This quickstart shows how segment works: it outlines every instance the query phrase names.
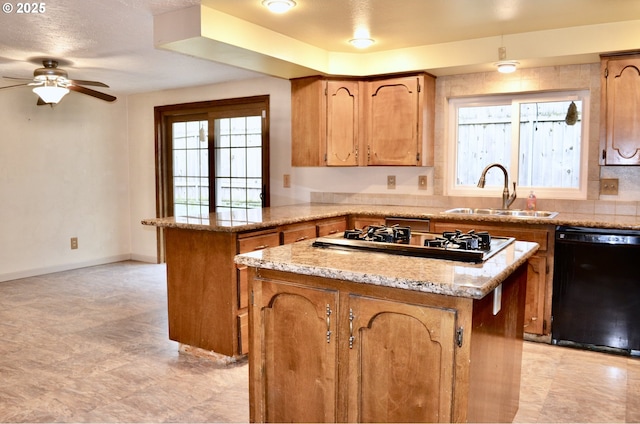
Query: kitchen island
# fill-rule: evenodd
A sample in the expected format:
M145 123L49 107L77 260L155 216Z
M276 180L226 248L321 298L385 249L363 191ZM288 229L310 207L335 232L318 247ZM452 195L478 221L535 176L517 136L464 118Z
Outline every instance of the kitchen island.
M314 247L310 240L235 256L236 263L248 267L249 292L250 374L250 417L254 422L360 422L364 421L391 422L511 422L518 408L527 262L539 247L536 243L514 242L481 264L393 255L374 252L350 251Z

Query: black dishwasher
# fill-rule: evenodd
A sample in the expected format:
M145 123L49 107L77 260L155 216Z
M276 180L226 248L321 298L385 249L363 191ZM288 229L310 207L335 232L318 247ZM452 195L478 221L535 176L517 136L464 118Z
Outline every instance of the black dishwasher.
M640 357L640 231L558 226L556 230L552 314L552 343L607 351Z

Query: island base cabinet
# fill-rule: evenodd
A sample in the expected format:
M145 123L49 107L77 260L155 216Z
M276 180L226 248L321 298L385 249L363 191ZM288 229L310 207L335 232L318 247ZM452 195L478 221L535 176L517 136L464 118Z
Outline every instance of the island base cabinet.
M349 325L348 348L349 353L348 404L348 422L450 422L453 402L455 332L456 316L455 311L447 309L408 304L354 295L349 295Z
M335 320L334 313L337 309L338 291L299 287L273 281L261 281L260 293L257 297L262 338L260 342L262 356L259 360L263 384L262 390L257 393L262 410L256 411L262 419L269 422L336 422L336 401L337 365Z
M249 268L249 279L252 301L249 308L251 346L249 356L250 418L252 422L505 422L513 420L518 406L527 266L525 264L503 283L501 291L502 307L494 309L494 292L479 300L354 283L279 271Z

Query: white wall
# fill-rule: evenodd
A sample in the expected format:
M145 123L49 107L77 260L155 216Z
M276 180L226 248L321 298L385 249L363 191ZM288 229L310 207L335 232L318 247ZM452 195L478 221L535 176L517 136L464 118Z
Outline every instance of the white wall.
M72 92L56 107L36 106L37 97L26 87L3 90L0 99L0 243L0 281L108 262L128 258L131 250L130 243L128 188L128 174L129 164L126 127L126 99L120 99L111 104ZM79 250L70 250L70 237L79 237Z

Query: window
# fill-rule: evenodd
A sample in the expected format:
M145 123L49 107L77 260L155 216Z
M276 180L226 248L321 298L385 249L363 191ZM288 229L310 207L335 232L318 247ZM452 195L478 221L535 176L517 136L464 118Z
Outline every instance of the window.
M448 147L447 194L466 196L492 196L504 187L504 175L498 170L492 170L487 174L486 189L477 188L477 183L484 167L493 163L500 163L508 170L511 190L512 182L516 181L520 197L524 197L533 189L539 197L570 198L586 198L587 168L588 125L583 125L588 119L589 94L585 91L573 92L542 93L478 98L449 99L450 139Z

